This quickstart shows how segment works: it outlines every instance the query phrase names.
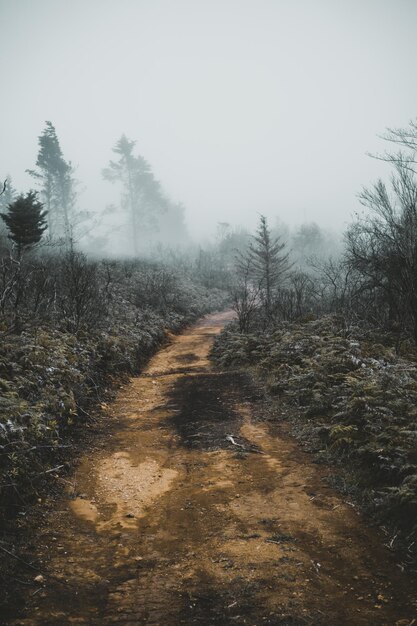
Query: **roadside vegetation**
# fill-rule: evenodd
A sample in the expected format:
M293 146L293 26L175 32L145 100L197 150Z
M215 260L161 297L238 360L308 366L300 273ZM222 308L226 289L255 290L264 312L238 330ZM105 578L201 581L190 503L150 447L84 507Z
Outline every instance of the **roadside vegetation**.
M327 258L314 251L314 238L309 238L311 256L306 257L290 247L283 237L276 237L262 215L256 233L245 250L237 254L235 277L232 294L237 320L220 335L213 348L213 359L223 367L248 369L264 386L274 419L288 418L294 431L320 459L336 465L335 484L359 502L387 530L387 546L400 549L405 564L415 567L417 563L417 343L417 184L415 170L417 163L417 126L412 122L408 128L388 131L386 139L399 147L399 152L379 156L393 166L390 186L381 181L361 192L360 201L366 209L347 230L340 254Z
M335 466L334 485L358 502L386 528L389 548L402 547L404 563L415 566L417 559L417 460L416 453L417 431L417 368L415 350L404 351L406 356L397 355L391 337L354 325L346 332L339 317L328 315L310 321L282 322L269 331L241 333L236 324L231 326L216 340L212 356L221 367L248 370L264 388L269 406L268 419L288 420L295 435L323 462L328 462Z
M18 317L13 302L7 300L2 319L2 339L0 347L0 379L2 419L0 424L1 466L0 501L3 513L10 513L10 507L20 507L23 501L34 494L43 476L55 466L67 462L70 431L88 422L90 409L104 401L114 387L124 376L138 372L155 350L167 337L167 331L177 332L186 324L212 309L224 307L225 294L219 290L207 288L190 277L176 277L173 270L144 261L128 262L91 262L81 253L72 252L62 256L42 257L28 257L20 269L24 295L19 302ZM13 330L18 321L19 331Z
M51 492L59 493L84 441L95 423L99 430L106 418L106 403L125 379L141 370L158 347L185 326L207 312L224 308L229 300L224 273L221 268L210 263L211 253L194 247L186 251L168 247L163 233L173 235L175 218L178 232L183 228L181 211L168 201L145 161L130 154L134 144L125 140L117 144L125 149L116 179L123 184L126 166L132 167L130 196L123 195L121 208L137 226L135 232L126 228L126 254L122 257L104 249L110 239L97 236L99 229L94 219L78 210L76 185L71 164L64 159L54 127L49 122L39 139L39 152L35 170L31 171L39 190L18 194L8 178L0 190L0 562L2 588L5 594L12 591L21 552L18 534L34 505ZM170 222L161 228L162 238L158 243L158 254L131 254L156 225L145 217L153 212L158 226L165 218ZM1 594L0 604L8 599Z

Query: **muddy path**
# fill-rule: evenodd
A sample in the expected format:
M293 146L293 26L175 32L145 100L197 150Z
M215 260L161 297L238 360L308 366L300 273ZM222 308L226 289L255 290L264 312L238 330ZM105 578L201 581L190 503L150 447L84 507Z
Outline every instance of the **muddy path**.
M49 514L39 536L35 559L44 573L37 590L29 590L23 616L7 622L14 625L105 624L177 626L181 624L220 625L373 625L411 625L416 614L416 586L398 567L384 544L384 535L366 526L356 511L326 485L326 470L316 465L286 433L285 427L262 421L262 405L257 391L242 374L217 372L206 359L214 336L229 318L227 314L209 316L174 340L154 357L144 373L123 387L109 410L108 435L97 448L83 457L66 495Z

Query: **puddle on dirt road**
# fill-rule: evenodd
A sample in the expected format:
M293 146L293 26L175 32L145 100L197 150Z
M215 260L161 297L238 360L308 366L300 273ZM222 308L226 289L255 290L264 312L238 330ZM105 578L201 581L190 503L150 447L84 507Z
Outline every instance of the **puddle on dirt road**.
M36 556L46 579L29 597L22 617L8 622L14 625L107 624L176 626L182 624L219 625L284 625L369 626L410 624L416 611L414 582L400 572L377 531L367 528L353 509L342 501L324 482L325 471L312 463L291 438L256 419L259 401L257 391L242 374L212 371L207 357L213 338L230 316L212 315L176 338L153 358L145 372L122 389L110 412L112 431L105 446L84 456L76 473L76 499L64 501L50 513L47 525L41 528Z

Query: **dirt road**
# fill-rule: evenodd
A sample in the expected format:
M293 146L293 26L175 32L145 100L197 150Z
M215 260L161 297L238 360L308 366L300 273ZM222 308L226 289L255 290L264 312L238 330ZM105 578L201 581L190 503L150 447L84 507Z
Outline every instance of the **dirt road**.
M36 555L43 573L35 594L30 590L24 618L10 621L14 625L106 624L176 626L181 624L220 625L327 625L411 625L417 612L412 582L403 574L384 545L384 535L366 527L357 512L326 485L324 472L286 433L285 427L262 421L262 407L257 391L242 374L217 372L210 367L207 357L213 337L229 318L227 314L209 316L177 338L153 358L145 372L123 387L109 411L108 437L80 463L67 497L51 512L41 533Z

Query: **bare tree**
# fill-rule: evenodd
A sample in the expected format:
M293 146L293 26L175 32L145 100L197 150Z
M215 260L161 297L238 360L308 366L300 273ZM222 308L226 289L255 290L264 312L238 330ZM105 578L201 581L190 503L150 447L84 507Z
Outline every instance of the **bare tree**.
M259 306L260 298L260 286L259 282L253 280L253 270L251 257L247 253L246 255L239 253L236 258L236 281L231 290L232 300L232 306L237 315L240 333L245 333L249 331L255 314Z
M417 120L410 120L408 127L404 128L388 128L386 132L381 138L399 148L397 152L392 152L386 151L382 154L369 154L374 158L395 164L399 164L403 168L407 169L412 172L417 173Z
M78 332L81 327L95 327L105 314L104 300L101 293L98 277L98 268L96 263L89 261L84 254L71 250L62 257L59 264L59 281L60 285L57 295L57 301L56 305L59 316L70 332Z
M352 225L346 234L348 262L363 278L363 285L369 292L382 293L389 320L409 326L417 345L417 183L415 174L403 159L397 160L393 159L394 173L391 179L390 189L380 180L370 188L364 188L360 195L360 202L370 210L369 214Z

